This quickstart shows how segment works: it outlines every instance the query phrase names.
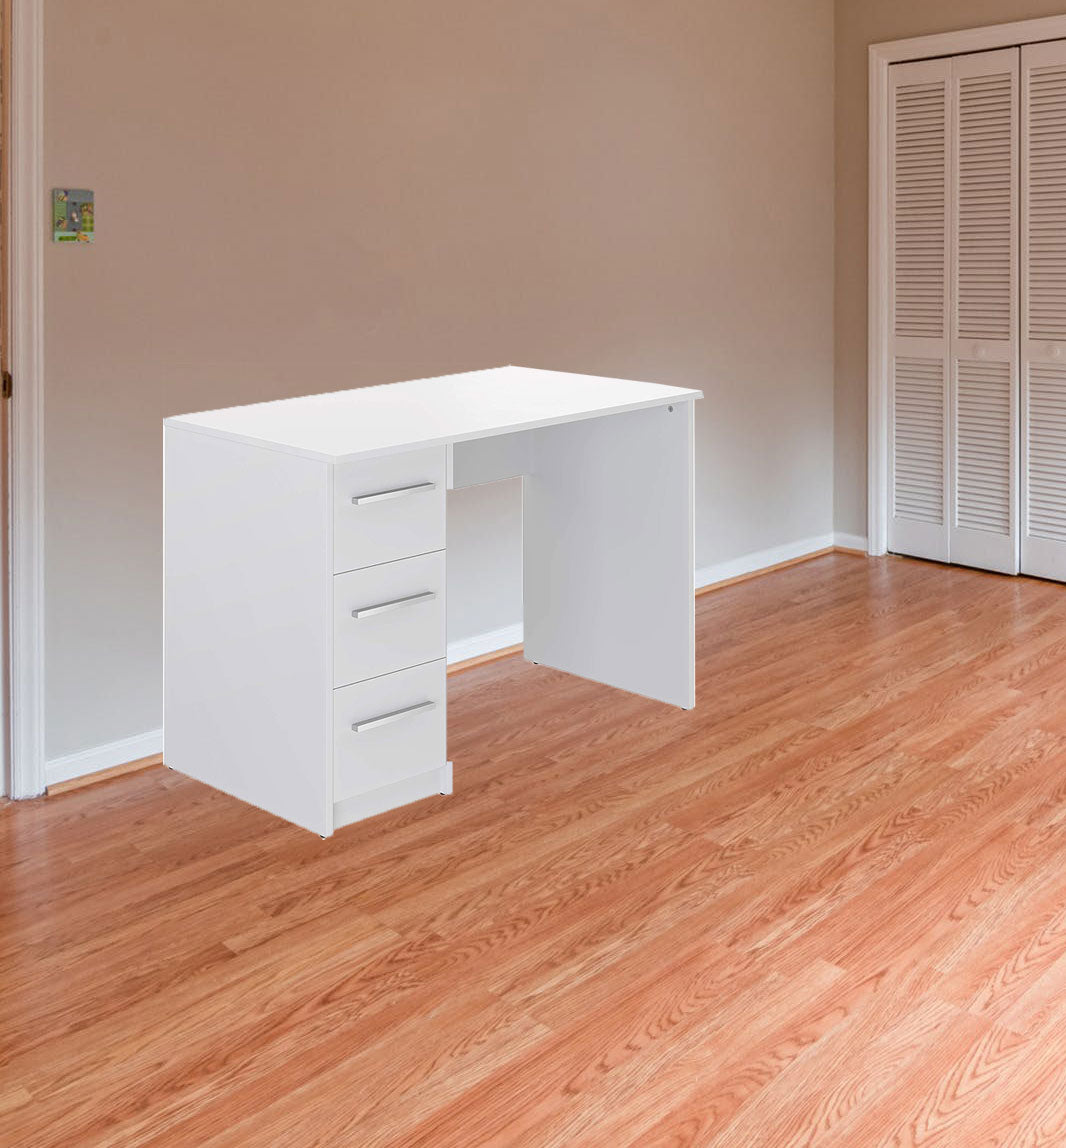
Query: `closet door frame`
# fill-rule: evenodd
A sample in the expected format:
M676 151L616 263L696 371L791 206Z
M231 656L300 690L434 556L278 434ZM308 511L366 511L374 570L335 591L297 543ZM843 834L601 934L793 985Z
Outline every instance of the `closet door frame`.
M891 359L890 316L892 256L889 211L889 152L891 95L889 71L891 64L1012 47L1066 38L1066 16L1056 16L870 45L869 52L869 194L868 237L868 500L867 551L873 556L887 553L890 506Z

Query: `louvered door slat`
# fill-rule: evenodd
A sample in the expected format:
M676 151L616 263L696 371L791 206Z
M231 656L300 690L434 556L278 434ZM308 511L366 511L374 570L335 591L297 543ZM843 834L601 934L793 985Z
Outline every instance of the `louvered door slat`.
M944 521L944 385L942 360L898 357L894 365L894 516L912 522L940 526Z
M945 329L946 244L947 106L944 80L923 83L903 84L895 89L893 166L894 302L894 328L896 336L921 338L942 337Z
M1028 338L1036 340L1066 340L1066 202L1066 63L1035 66L1027 59L1028 104L1026 121L1029 149L1026 175L1029 231L1027 282L1029 303L1027 329Z
M1013 151L1014 131L1013 105L1014 73L1004 72L991 76L963 76L958 80L957 179L957 233L959 250L957 276L957 334L960 339L1009 340L1013 315L1011 263L1014 255L1013 215L1015 176Z
M1028 379L1028 446L1027 469L1028 512L1027 519L1028 533L1034 539L1066 546L1066 400L1066 368L1042 364L1030 364Z
M964 528L1003 534L1009 533L1011 522L1011 364L1004 362L987 364L960 361L957 372L956 423L956 524Z

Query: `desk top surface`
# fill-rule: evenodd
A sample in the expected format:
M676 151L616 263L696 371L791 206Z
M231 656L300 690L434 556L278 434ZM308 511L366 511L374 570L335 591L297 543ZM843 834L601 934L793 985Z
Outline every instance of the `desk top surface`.
M167 418L165 424L319 459L339 461L358 456L384 455L418 447L463 441L703 397L700 390L573 373L507 366L492 369L239 406Z

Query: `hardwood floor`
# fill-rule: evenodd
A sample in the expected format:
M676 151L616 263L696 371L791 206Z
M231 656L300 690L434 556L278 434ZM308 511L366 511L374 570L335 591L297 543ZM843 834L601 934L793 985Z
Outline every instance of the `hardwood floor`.
M903 560L832 555L698 598L698 708L687 714L508 658L450 679L455 792L343 830L326 842L159 767L40 802L0 807L0 1141L3 1145L348 1146L470 1148L484 1144L589 1148L1066 1145L1066 587Z

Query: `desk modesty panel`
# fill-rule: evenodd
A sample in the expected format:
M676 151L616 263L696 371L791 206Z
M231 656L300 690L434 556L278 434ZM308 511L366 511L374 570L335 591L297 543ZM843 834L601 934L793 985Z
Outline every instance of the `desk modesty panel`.
M165 760L169 766L324 836L343 825L434 793L452 792L452 768L446 753L446 490L513 477L523 479L523 581L525 652L527 659L685 708L694 706L693 403L699 390L515 366L178 416L165 420Z

